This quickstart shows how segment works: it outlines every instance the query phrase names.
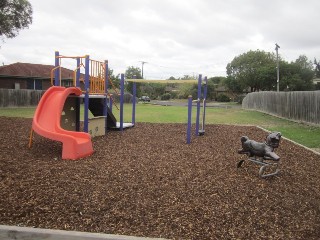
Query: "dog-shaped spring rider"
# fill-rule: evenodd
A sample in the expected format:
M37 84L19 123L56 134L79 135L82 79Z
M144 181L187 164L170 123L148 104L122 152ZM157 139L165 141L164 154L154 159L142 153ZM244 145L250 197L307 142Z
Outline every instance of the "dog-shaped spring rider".
M259 177L266 177L275 175L279 173L279 167L280 157L273 151L279 147L280 141L282 136L280 132L273 132L266 136L266 141L262 143L251 140L246 136L241 136L242 149L238 150L238 154L245 154L248 156L248 160L257 164L261 165L259 172ZM275 171L264 175L265 169L275 167ZM245 160L240 160L237 165L238 169L241 167Z

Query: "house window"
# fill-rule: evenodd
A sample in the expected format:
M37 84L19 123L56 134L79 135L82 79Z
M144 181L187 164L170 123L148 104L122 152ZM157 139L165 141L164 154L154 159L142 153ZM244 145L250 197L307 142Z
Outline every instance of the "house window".
M34 87L35 85L34 89L37 90L42 90L42 81L38 79L35 79L35 82Z
M27 82L27 89L40 90L42 90L42 80L38 79L28 79Z
M73 85L73 81L71 80L64 80L66 81L62 81L62 86L67 87L72 87Z

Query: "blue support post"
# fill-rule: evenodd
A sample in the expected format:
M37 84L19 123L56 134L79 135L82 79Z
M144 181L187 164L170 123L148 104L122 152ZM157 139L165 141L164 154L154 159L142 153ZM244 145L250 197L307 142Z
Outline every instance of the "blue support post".
M200 104L201 92L201 88L202 76L203 75L199 74L198 83L198 87L197 100L197 104L196 121L196 131L195 133L197 137L199 134L199 130L200 114L200 110L201 102Z
M190 144L191 142L191 132L192 118L191 120L192 114L192 97L190 94L188 97L188 117L187 132L187 144Z
M80 58L77 58L77 64L76 79L76 87L80 88Z
M135 119L136 103L136 82L133 82L133 89L132 104L132 124L135 125Z
M54 85L56 86L60 86L60 68L56 68L58 69L55 69L55 78ZM55 51L55 67L58 67L60 65L59 52L60 51Z
M107 102L108 98L107 100L108 86L108 62L106 59L104 63L105 73L105 77L104 75L105 83L105 93L104 91L105 95L103 105L104 105L103 108L103 114L105 117L105 134L107 134L107 116L108 118L107 109Z
M121 88L120 91L120 131L123 131L123 116L124 94L124 74L121 74L120 87Z
M202 127L203 132L205 129L205 121L206 109L206 105L207 89L207 77L205 77L204 80L204 85L205 83L204 87L203 102L203 112Z
M84 111L84 132L87 132L88 134L88 127L89 121L88 117L89 113L89 90L90 92L89 83L89 55L86 55L85 60L85 86Z
M76 131L80 131L80 102L81 98L77 97L76 104ZM79 70L80 62L80 58L77 58L76 61L77 65L77 69L76 73L75 80L76 87L80 88L80 68Z

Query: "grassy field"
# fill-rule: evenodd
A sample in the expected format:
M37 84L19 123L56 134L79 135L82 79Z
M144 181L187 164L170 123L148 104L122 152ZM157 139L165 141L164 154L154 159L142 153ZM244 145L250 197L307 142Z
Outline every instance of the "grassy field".
M240 108L218 108L208 107L206 110L206 124L225 124L248 125L253 125L260 126L271 131L279 131L286 137L308 147L320 149L320 127L311 126L304 124L297 123L272 116L260 112L243 110ZM148 104L140 104L142 103L136 105L136 122L168 123L187 123L187 108L178 106L163 106ZM0 116L19 117L32 118L35 110L34 106L33 108L4 108L0 109ZM132 104L126 104L124 108L124 122L131 122ZM195 121L196 109L193 107L192 118L194 123ZM114 113L117 119L119 119L119 111L114 107Z

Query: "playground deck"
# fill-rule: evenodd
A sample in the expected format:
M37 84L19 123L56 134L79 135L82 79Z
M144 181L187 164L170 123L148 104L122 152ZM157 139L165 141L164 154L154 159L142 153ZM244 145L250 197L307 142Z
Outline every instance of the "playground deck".
M186 144L186 124L157 124L137 123L135 128L121 132L109 132L107 136L93 138L94 155L75 161L61 160L61 144L36 135L32 149L28 148L29 133L32 119L0 117L1 142L0 147L0 224L9 225L127 235L176 239L317 239L320 235L320 156L283 139L277 152L282 162L279 176L263 179L258 177L259 166L247 162L241 169L236 169L237 161L246 157L236 153L241 146L240 137L245 135L258 141L263 141L266 133L260 128L224 125L207 125L205 135L201 137L193 137L190 145Z

